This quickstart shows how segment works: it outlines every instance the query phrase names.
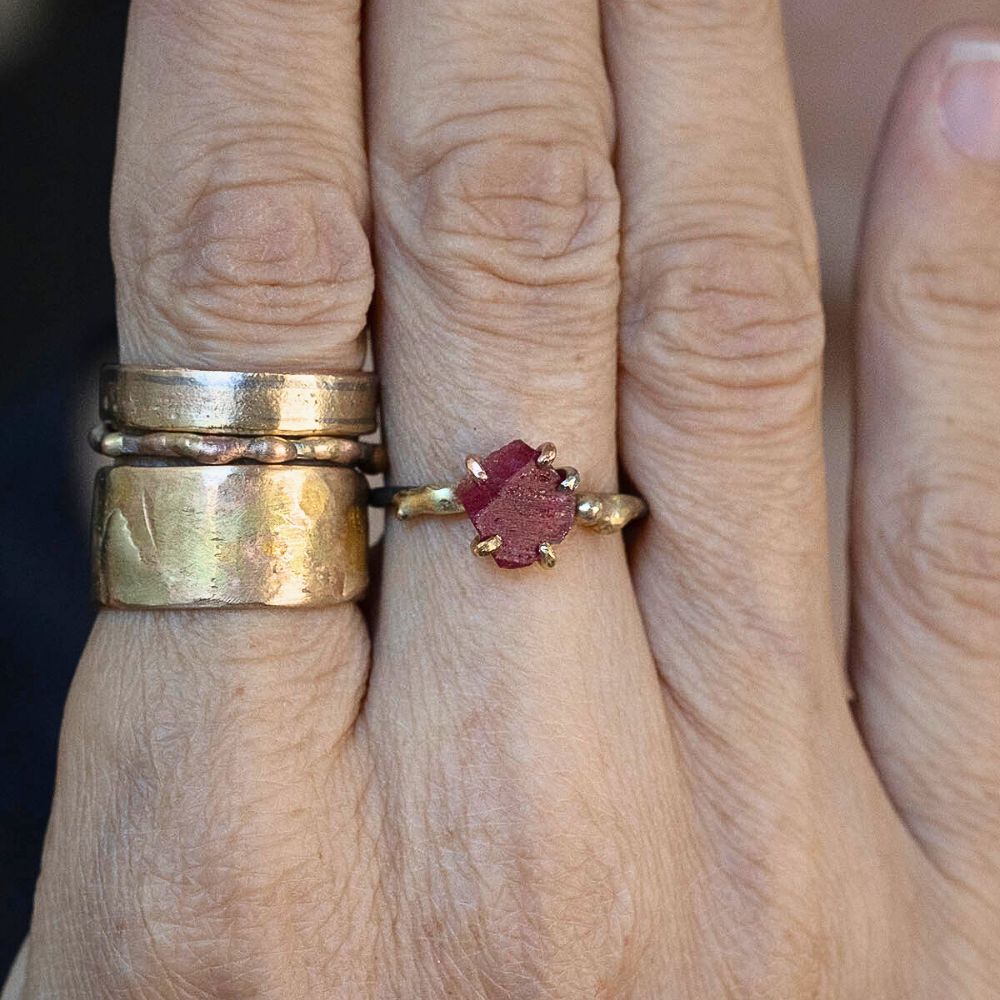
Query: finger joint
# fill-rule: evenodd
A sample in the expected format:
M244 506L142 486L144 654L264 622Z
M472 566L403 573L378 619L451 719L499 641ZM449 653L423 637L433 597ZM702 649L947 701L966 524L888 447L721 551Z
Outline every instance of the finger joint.
M530 316L545 331L556 332L570 319L598 314L612 321L617 287L618 197L609 160L596 147L583 142L514 142L498 136L452 147L424 166L414 182L418 197L393 215L395 241L417 262L420 273L436 286L449 302L470 304L479 317Z
M638 278L632 282L622 336L622 362L625 374L656 405L664 404L671 420L692 422L692 429L732 431L743 434L801 427L816 414L824 334L818 290L803 261L801 242L785 234L760 236L735 232L702 234L652 245L641 251Z
M185 362L228 363L234 356L273 355L287 365L300 353L304 358L338 355L360 362L360 335L373 288L373 272L366 234L350 197L336 185L318 180L208 184L173 220L149 219L139 210L129 210L116 228L115 243L120 302L127 324L133 329L141 351L154 339L157 357L176 355Z

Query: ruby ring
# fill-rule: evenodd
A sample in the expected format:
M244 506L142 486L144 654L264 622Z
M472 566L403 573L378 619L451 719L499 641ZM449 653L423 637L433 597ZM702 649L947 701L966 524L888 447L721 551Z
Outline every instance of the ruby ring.
M454 485L428 485L416 487L387 487L371 491L371 505L393 508L397 517L403 520L425 515L467 514L477 532L470 547L477 556L492 556L497 566L505 569L522 568L537 563L550 568L556 563L555 548L567 535L575 523L602 533L618 532L630 521L647 513L647 505L641 498L625 494L594 493L580 490L580 476L572 467L555 467L556 447L548 442L534 448L521 440L514 440L483 458L471 455L465 460L466 476Z

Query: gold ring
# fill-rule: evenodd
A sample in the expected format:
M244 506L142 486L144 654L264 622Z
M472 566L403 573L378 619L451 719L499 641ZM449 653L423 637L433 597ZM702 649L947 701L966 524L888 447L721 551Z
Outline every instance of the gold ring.
M290 438L274 436L250 436L212 435L175 431L130 432L117 430L103 423L91 431L90 442L95 451L112 458L142 456L186 459L199 464L218 465L247 461L269 464L282 464L300 461L322 462L345 467L355 467L371 475L385 472L386 454L383 445L348 438L332 437Z
M367 483L361 474L349 468L310 464L195 466L138 460L101 469L96 480L92 534L94 592L100 604L124 608L207 608L244 606L321 607L359 599L367 584Z
M133 431L170 431L215 434L352 437L370 433L376 428L377 385L374 375L366 372L306 373L238 372L114 365L102 367L100 386L100 409L102 419L122 429Z
M622 530L629 522L648 513L647 503L639 497L618 493L608 494L579 491L580 475L571 467L555 468L556 447L548 442L536 449L517 439L485 457L467 456L465 478L454 485L428 485L416 487L388 487L372 491L371 505L392 507L400 520L426 515L468 514L477 532L470 546L477 556L491 555L499 568L522 568L537 563L549 568L556 564L555 546L563 540L575 523L604 534Z

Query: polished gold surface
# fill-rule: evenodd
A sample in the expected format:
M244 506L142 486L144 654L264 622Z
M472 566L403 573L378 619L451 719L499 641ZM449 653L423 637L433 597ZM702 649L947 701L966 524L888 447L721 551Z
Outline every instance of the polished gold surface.
M384 505L393 507L396 517L401 520L428 515L444 515L464 513L464 507L455 495L454 486L427 486L389 491L389 503Z
M579 524L600 533L613 533L621 530L629 523L647 513L647 504L639 497L626 494L604 494L588 492L576 492L576 519ZM464 512L464 507L458 499L453 486L430 485L419 487L375 490L373 505L393 507L396 517L402 520L429 515L450 515ZM567 489L575 490L580 477L572 470L566 470L572 472Z
M499 549L502 544L502 537L498 534L496 534L484 539L480 539L476 538L471 541L471 549L473 554L484 557Z
M367 486L362 475L350 469L313 465L253 465L203 466L152 464L149 460L101 469L96 482L92 533L94 591L100 604L129 608L213 608L259 606L327 606L360 598L367 584Z
M105 425L100 425L92 430L89 441L95 450L108 457L147 456L186 459L200 464L221 465L245 460L266 464L281 464L298 461L322 462L345 467L356 467L367 473L378 474L386 469L386 453L382 445L345 438L316 437L310 438L287 438L272 436L239 437L224 435L209 435L178 431L158 431L139 433L116 430Z
M107 365L101 371L100 406L102 419L129 431L176 431L217 434L305 436L356 436L372 432L376 425L377 386L373 374L362 372L328 373L324 374L211 371Z

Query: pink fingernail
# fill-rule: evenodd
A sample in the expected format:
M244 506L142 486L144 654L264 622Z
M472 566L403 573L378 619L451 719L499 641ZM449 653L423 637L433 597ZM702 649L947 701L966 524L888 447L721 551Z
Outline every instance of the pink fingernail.
M967 40L956 44L952 52L952 66L944 82L941 97L944 129L952 144L964 154L976 160L1000 163L1000 42Z

